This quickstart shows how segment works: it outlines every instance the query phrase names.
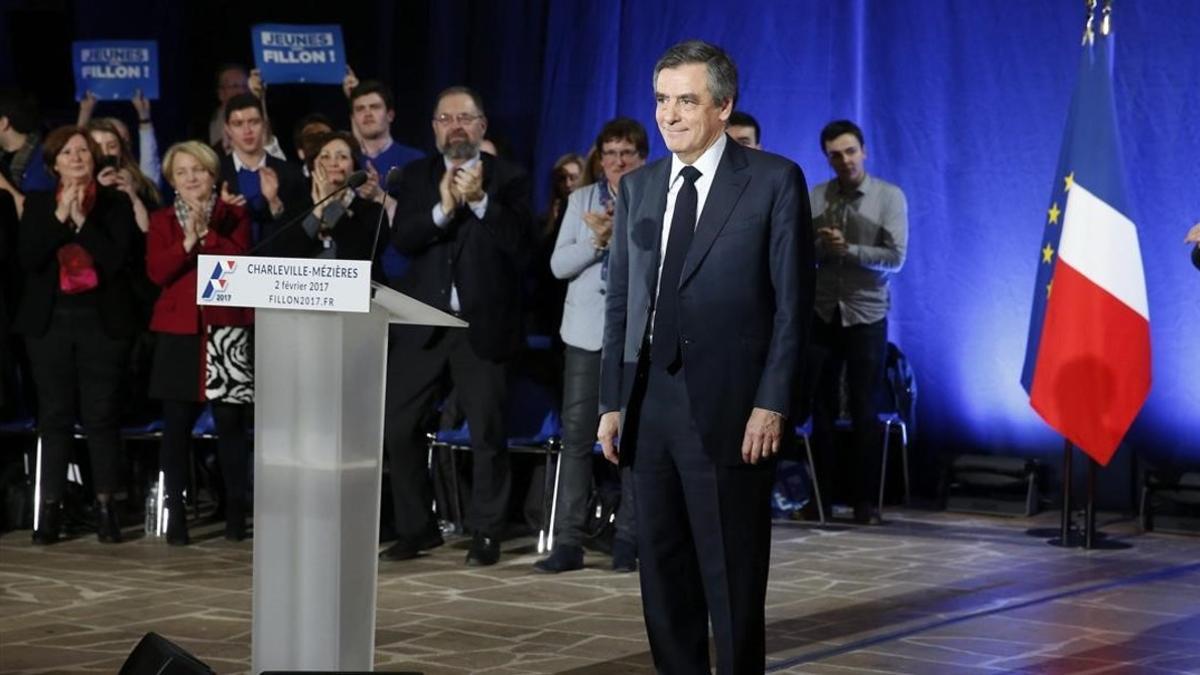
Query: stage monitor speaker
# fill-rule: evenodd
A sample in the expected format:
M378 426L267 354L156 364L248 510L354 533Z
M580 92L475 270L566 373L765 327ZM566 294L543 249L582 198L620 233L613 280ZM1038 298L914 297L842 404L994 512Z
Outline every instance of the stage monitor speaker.
M216 675L213 670L178 646L154 632L146 634L133 650L119 671L120 675Z
M1035 515L1040 509L1040 494L1038 489L1040 466L1035 460L1011 457L974 455L961 455L954 458L945 479L944 492L947 511L1025 517Z
M1144 473L1140 509L1142 529L1147 532L1154 531L1195 535L1200 534L1200 471L1190 471L1177 468L1151 468Z

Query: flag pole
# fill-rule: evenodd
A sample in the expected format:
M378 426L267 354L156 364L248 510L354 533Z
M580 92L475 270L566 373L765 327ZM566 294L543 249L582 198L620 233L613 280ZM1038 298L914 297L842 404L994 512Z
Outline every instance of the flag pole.
M1072 465L1073 447L1071 441L1064 438L1064 444L1062 470L1062 489L1063 493L1059 545L1064 547L1072 545L1070 540L1072 475L1073 469Z
M1095 498L1096 464L1094 460L1089 459L1087 470L1087 483L1084 538L1083 547L1089 550L1094 548L1096 535L1095 528Z

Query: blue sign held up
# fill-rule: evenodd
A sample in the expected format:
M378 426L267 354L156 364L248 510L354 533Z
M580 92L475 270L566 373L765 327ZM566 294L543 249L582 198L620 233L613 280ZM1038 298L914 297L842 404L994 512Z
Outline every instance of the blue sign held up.
M72 45L76 100L82 100L89 90L98 100L131 100L139 89L146 99L155 100L159 95L159 72L157 41L104 40L100 41L74 41Z
M252 43L256 64L265 83L341 84L346 72L346 63L343 37L340 25L309 25L259 24L252 27Z

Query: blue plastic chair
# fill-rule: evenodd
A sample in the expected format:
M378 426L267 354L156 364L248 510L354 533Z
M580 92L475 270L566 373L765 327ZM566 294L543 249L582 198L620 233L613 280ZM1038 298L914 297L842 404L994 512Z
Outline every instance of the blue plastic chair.
M557 403L545 388L525 378L514 378L508 383L506 418L508 433L507 445L510 452L541 454L545 456L544 494L550 491L550 466L553 456L560 451L561 421ZM456 451L471 451L469 424L465 421L458 427L429 434L429 463L432 470L434 450L449 450L451 463L450 476L455 508L456 525L461 532L463 509L459 490ZM543 511L541 527L539 531L539 553L548 550L553 530L553 519L556 502L552 502L549 516ZM556 496L558 475L556 470L554 490Z

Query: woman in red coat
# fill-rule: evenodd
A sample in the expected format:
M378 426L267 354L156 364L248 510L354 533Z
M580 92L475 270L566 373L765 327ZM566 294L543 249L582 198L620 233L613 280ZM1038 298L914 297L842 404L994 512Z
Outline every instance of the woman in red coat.
M220 169L218 157L209 146L192 140L169 147L163 162L164 176L177 192L174 204L152 213L147 239L147 271L151 280L162 288L151 318L150 329L158 334L149 395L162 400L164 429L160 455L167 509L167 542L175 546L189 543L182 492L188 481L190 435L204 404L211 403L218 436L218 452L226 489L226 539L239 540L245 537L247 474L247 418L253 398L252 360L249 328L253 321L252 309L196 306L198 254L243 254L250 248L251 230L249 213L242 207L221 202L215 188Z

